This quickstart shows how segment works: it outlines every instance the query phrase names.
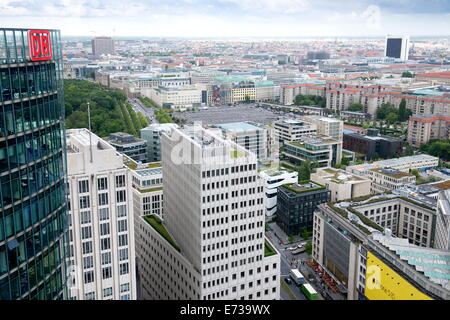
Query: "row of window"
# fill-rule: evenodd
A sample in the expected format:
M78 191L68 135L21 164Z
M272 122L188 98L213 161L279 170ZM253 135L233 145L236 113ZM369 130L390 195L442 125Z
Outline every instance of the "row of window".
M57 152L62 153L61 149L62 145L61 133L59 124L31 133L3 141L0 141L0 172L10 171L18 167L26 165L34 161L38 161L45 157L54 155Z

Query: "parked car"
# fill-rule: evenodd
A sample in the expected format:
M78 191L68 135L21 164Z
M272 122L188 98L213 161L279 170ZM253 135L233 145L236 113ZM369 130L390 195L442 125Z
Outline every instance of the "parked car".
M284 279L287 284L292 284L292 279L289 278L289 277L287 277L285 278Z

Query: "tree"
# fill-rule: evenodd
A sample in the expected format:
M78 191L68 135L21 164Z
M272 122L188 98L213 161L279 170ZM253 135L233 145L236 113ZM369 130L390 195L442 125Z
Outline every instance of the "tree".
M403 97L399 105L398 113L399 117L399 121L403 122L408 120L411 115L412 115L412 111L411 110L406 108L406 101Z
M396 113L392 112L390 112L386 117L386 121L388 124L389 125L397 122L398 120L398 115Z
M410 73L412 72L407 71L402 73L402 77L409 78L413 78L414 76L414 74Z
M308 240L306 244L306 245L305 249L306 253L311 254L312 252L312 241L310 240Z
M362 111L363 109L363 105L360 103L353 103L346 109L349 111L353 111L357 112L358 111Z
M450 160L450 140L446 139L448 140L431 139L428 143L421 145L420 148L421 151L434 156L441 158L446 161Z
M341 164L346 166L350 164L350 159L347 157L342 157Z
M389 103L384 103L377 109L376 114L377 119L379 119L384 120L389 113L393 113L397 114L397 109L393 104Z
M310 161L306 160L307 161L303 161L300 166L298 172L298 180L301 181L306 180L310 180L310 175L312 171L311 165Z

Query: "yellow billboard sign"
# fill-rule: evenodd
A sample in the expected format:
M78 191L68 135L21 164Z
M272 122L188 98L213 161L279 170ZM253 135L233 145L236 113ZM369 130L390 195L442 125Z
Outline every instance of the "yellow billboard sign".
M424 294L413 286L406 280L370 252L368 252L367 258L366 271L365 296L370 300L431 300L433 299Z

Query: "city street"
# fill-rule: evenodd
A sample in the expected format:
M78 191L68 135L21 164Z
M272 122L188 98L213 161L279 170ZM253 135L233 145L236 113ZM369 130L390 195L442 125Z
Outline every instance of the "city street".
M151 123L158 123L158 122L154 114L154 109L152 108L148 108L142 104L137 98L135 103L132 99L128 99L128 101L131 105L133 109L136 113L139 112L140 112L146 117L150 120Z
M310 258L310 256L305 252L295 255L294 256L288 248L302 244L306 245L306 241L299 238L296 242L288 244L288 236L274 223L269 223L269 229L266 233L267 238L270 240L272 245L280 252L281 260L280 270L281 276L281 281L285 282L284 278L290 278L289 274L291 269L296 268L300 266L300 272L302 272L305 277L306 282L311 284L318 293L318 300L324 300L314 282L312 283L308 281L307 276L302 269L302 261ZM296 298L296 300L308 300L301 291L299 287L293 283L287 285ZM281 300L291 300L291 298L286 290L281 285ZM283 241L283 244L279 241Z

